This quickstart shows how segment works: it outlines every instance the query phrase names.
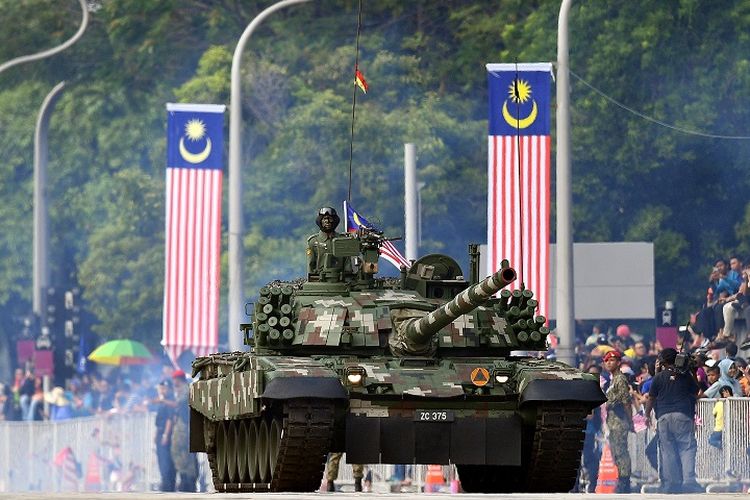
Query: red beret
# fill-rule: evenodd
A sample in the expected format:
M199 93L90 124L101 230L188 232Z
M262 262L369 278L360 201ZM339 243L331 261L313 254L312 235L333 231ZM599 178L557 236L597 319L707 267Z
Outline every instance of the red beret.
M619 351L615 350L611 350L613 351L609 351L603 356L603 361L608 361L611 357L616 357L618 360L622 358L622 354Z
M172 374L172 378L174 379L178 378L185 379L186 375L184 371L180 369L176 369Z

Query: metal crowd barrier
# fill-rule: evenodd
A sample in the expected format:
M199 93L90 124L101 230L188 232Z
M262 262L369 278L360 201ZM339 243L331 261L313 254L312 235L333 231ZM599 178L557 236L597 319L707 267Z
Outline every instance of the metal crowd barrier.
M0 421L0 492L45 491L53 492L72 491L149 491L157 488L160 480L154 445L154 413L129 413L80 418L57 422L16 422ZM709 445L708 438L714 428L713 410L716 400L703 399L698 402L696 412L696 437L697 441L696 476L701 484L750 484L750 398L729 398L724 401L724 428L722 449ZM631 479L640 484L657 484L658 472L646 458L646 447L654 436L653 429L629 434L629 449L632 465ZM372 474L373 490L386 488L393 473L393 464L373 464L366 467ZM212 491L210 473L204 453L199 455L200 481L207 491ZM412 469L412 487L418 491L423 484L426 465L414 465ZM342 460L338 483L353 484L351 465ZM448 483L457 476L455 466L445 466L444 474Z
M649 428L637 433L630 433L628 440L629 454L631 458L631 480L641 484L655 484L658 480L658 471L652 466L647 458L646 449L650 442L655 436L655 431Z
M144 413L131 413L79 418L64 421L22 422L0 421L0 492L43 491L55 492L68 491L147 491L160 479L155 455L154 436L154 414Z
M747 450L750 445L750 398L729 398L724 400L724 427L721 451L708 444L708 437L714 428L713 409L715 400L704 400L699 403L699 415L702 419L703 425L699 425L697 467L699 481L728 483L737 482L750 482L750 457Z
M724 425L722 450L708 444L708 439L714 428L713 410L717 399L699 399L696 409L696 439L697 443L696 464L696 479L702 484L725 484L750 483L750 458L748 454L750 443L750 398L730 398L724 400ZM632 465L631 479L642 484L656 484L658 480L658 471L651 466L646 456L645 450L647 445L654 436L655 431L648 429L629 436L629 449Z

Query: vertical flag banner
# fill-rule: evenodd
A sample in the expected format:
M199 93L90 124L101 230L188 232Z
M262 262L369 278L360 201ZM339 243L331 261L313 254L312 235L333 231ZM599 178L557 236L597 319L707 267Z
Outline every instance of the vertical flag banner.
M527 63L523 64L488 64L489 110L488 159L488 274L497 271L502 259L507 259L519 273L519 280L510 285L509 289L520 288L522 283L535 294L539 301L539 314L547 316L549 289L549 223L550 177L550 104L552 67L550 63Z
M218 345L218 313L219 305L223 146L224 105L188 104L167 103L166 229L165 248L165 285L162 344L174 364L186 349L198 356L217 351Z
M345 230L348 232L355 232L361 228L368 228L380 231L377 227L371 223L352 208L350 204L344 201L344 213L346 214L345 223ZM391 241L385 241L379 251L380 255L398 269L402 266L409 268L411 264L393 244Z

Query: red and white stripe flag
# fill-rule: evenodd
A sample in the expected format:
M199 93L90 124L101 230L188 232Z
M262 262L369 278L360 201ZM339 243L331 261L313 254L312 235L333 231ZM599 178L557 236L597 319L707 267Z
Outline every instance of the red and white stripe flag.
M411 266L410 262L401 254L399 250L395 247L391 241L385 241L380 249L380 255L391 263L400 270L401 265L407 268Z
M355 232L362 228L367 228L379 230L376 226L372 224L363 216L354 210L350 203L344 200L345 226L345 231L350 232ZM391 241L384 241L379 250L381 256L399 270L403 266L408 268L412 265L400 252Z
M168 134L166 188L165 288L162 344L174 364L186 349L198 356L217 351L218 345L218 320L220 273L223 128L224 105L167 104L168 118Z
M519 279L508 287L512 290L524 287L534 292L539 304L538 314L547 316L549 292L549 218L550 194L550 98L551 65L547 63L528 64L488 64L489 104L488 171L488 274L497 271L503 259L508 259L519 275Z

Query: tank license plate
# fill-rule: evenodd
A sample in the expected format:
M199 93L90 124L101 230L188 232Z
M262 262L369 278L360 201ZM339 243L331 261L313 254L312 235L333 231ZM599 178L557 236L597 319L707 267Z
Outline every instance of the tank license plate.
M415 413L414 421L419 422L453 422L455 417L454 416L454 412L450 410L416 410Z

